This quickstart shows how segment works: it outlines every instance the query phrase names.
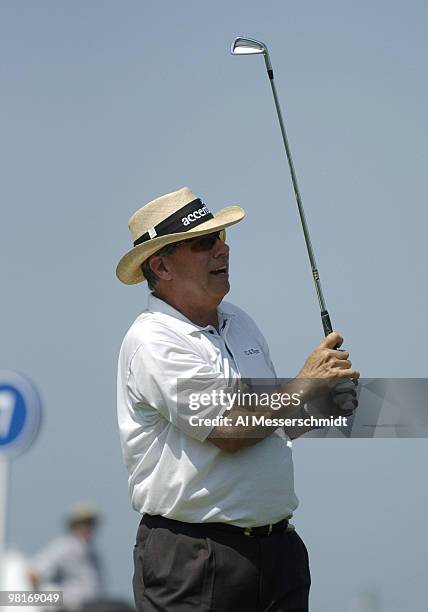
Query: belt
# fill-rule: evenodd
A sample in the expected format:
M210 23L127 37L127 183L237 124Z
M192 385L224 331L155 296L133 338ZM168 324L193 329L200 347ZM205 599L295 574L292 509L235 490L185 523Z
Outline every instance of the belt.
M203 523L193 523L183 522L167 518L160 515L154 515L144 514L141 522L148 527L163 527L177 532L182 531L186 532L196 531L209 532L210 530L228 532L243 535L250 537L267 537L274 534L283 533L295 528L289 524L288 519L284 519L274 524L270 524L256 527L240 527L235 525L224 523L207 522Z

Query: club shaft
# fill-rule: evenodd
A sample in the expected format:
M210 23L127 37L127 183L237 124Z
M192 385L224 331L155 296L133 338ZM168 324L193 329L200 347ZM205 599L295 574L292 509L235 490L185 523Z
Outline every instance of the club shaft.
M323 325L326 335L331 332L331 325L324 298L311 240L299 189L296 175L287 136L277 93L270 59L267 53L264 56L267 70L272 91L282 136L287 158L300 219L302 226L313 277L320 308Z

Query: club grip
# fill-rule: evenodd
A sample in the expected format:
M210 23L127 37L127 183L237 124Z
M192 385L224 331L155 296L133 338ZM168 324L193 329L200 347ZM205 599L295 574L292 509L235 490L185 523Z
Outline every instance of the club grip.
M329 314L327 310L323 310L325 311L321 311L321 318L324 331L325 335L326 336L333 332L333 330Z

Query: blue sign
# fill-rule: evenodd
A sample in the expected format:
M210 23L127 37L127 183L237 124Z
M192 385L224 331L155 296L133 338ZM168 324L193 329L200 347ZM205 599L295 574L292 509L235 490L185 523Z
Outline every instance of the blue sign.
M9 455L16 455L25 451L31 444L37 435L40 426L41 416L41 404L39 394L31 382L22 375L12 371L0 371L0 453L5 453Z

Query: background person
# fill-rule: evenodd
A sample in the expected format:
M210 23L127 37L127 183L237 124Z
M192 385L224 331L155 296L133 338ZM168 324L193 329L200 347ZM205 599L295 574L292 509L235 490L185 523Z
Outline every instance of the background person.
M31 565L31 576L34 587L39 590L63 590L63 605L69 609L77 609L85 602L99 598L104 595L104 586L103 573L100 560L93 543L94 537L99 524L100 516L97 510L92 506L84 503L74 506L66 520L66 527L67 533L53 540L33 558Z

